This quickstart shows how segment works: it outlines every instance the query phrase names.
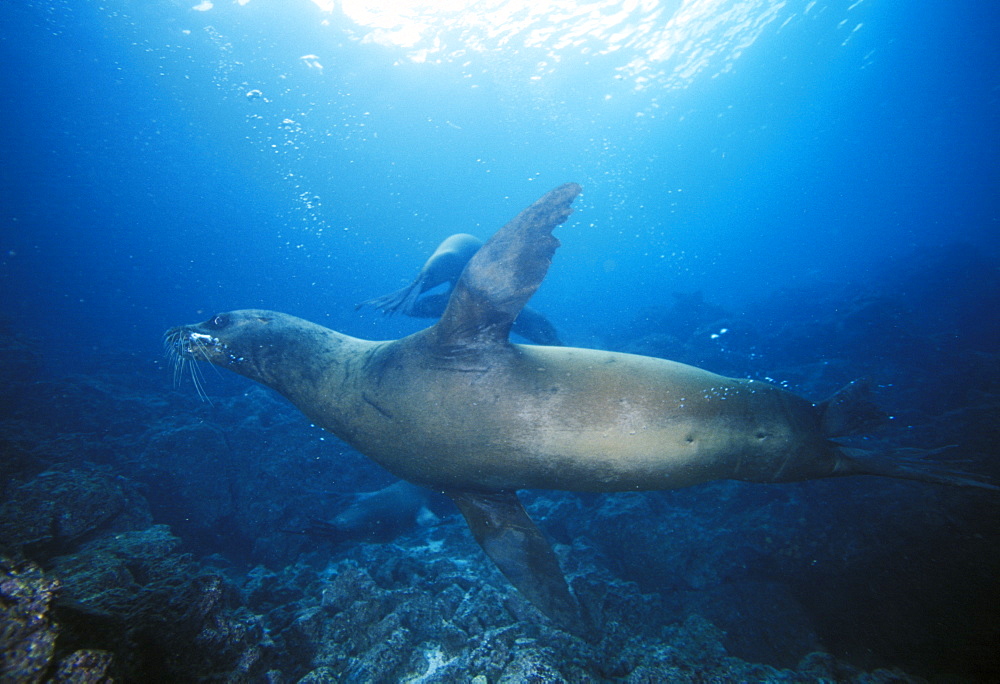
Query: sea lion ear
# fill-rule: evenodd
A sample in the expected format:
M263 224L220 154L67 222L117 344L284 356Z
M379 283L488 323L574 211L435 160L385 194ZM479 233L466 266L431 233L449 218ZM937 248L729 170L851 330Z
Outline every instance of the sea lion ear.
M469 347L507 343L509 332L513 322L545 277L553 254L560 242L550 233L572 214L571 204L581 191L579 184L567 183L549 192L500 229L469 261L453 291L441 320L434 327L437 345Z

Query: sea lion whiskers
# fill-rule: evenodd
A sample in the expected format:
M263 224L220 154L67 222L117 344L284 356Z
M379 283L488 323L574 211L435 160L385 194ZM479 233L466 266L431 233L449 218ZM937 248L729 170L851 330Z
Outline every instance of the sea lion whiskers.
M211 401L204 389L204 376L200 365L195 362L199 360L210 361L206 342L210 344L217 344L217 340L213 340L210 336L192 332L187 332L181 328L176 328L167 332L164 338L165 352L170 359L173 367L173 383L175 388L179 386L185 371L189 372L193 384L200 399L212 405ZM213 369L218 374L218 369L212 364Z
M189 363L190 359L182 352L181 332L177 330L170 330L164 337L164 351L172 366L173 386L176 390L180 385L182 378L186 371L186 366L189 366L193 381L200 399L202 395L201 385L195 375L198 364Z
M206 402L210 405L214 405L204 389L204 376L200 368L199 364L195 363L194 359L182 358L182 366L185 365L190 368L190 374L193 384L200 399Z

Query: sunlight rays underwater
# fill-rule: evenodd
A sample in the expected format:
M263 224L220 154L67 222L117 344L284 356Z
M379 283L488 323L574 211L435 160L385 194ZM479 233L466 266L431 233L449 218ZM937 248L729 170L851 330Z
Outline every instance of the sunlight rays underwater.
M488 0L435 0L311 0L323 12L323 23L346 31L356 40L398 50L400 62L470 64L474 54L502 51L534 59L534 80L556 70L567 57L600 58L616 55L612 63L616 78L627 80L637 91L653 86L666 89L683 88L701 74L713 76L729 71L745 49L752 45L768 26L781 18L783 26L795 16L785 0L593 0L589 2L572 0ZM795 3L803 15L813 11L817 2ZM212 10L211 2L203 2L194 9Z

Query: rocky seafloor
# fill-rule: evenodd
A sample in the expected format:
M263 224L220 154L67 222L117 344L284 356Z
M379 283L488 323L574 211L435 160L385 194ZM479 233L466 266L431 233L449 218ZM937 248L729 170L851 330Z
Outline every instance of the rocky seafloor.
M353 500L351 495L392 485L392 477L314 426L274 393L234 377L210 376L211 404L198 401L190 385L174 389L166 362L122 354L81 359L79 375L52 378L31 342L8 328L0 337L4 392L0 400L0 681L273 682L987 682L1000 680L1000 497L990 492L868 477L768 486L723 481L677 491L622 494L521 493L527 509L551 538L569 582L594 627L580 636L557 630L514 592L477 546L456 512L436 506L432 515L394 520L384 528L337 536L316 522L334 520ZM1000 291L996 267L967 249L920 256L882 275L879 291L841 286L788 290L743 312L730 313L693 295L677 296L605 335L602 346L694 363L725 374L776 379L817 400L858 376L868 376L895 417L870 443L915 447L955 446L950 453L969 471L1000 478L1000 333L995 317Z

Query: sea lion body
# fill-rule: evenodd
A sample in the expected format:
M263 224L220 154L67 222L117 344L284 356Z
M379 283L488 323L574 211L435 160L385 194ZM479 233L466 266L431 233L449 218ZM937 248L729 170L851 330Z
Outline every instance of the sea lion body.
M475 236L465 233L457 233L448 237L441 242L422 267L418 279L422 285L422 291L426 291L446 282L455 282L470 259L483 246L483 241Z
M603 492L677 488L717 479L740 479L764 482L796 480L832 475L846 463L822 432L815 406L802 398L763 382L726 378L691 366L656 358L587 349L509 344L502 348L451 358L441 358L428 330L388 343L355 339L284 313L251 310L226 313L223 326L189 326L189 330L215 340L213 361L280 391L311 419L399 477L415 483L444 490L507 491L532 488Z
M585 349L516 345L488 355L441 362L421 333L374 350L364 401L371 406L349 431L348 442L403 479L447 489L512 490L533 488L604 492L678 488L716 479L775 481L825 476L838 469L838 457L821 433L814 407L803 399L765 383L731 379L679 363L647 357ZM433 454L433 467L429 469L423 454Z
M997 487L923 461L888 458L837 445L831 438L863 431L881 414L863 397L863 386L855 385L817 405L766 383L726 378L690 366L661 359L587 349L515 345L508 340L513 324L545 276L558 243L551 231L567 219L580 187L571 183L552 190L504 226L468 260L440 318L433 326L397 341L362 341L286 314L252 309L221 314L203 323L175 328L167 332L167 346L178 358L207 360L278 390L311 419L403 479L449 494L483 549L521 593L558 624L579 631L584 621L547 541L518 502L516 489L536 488L602 492L677 488L719 479L775 482L864 473L993 489Z

